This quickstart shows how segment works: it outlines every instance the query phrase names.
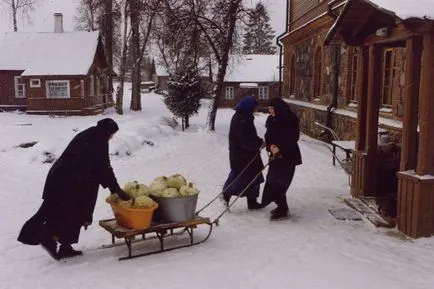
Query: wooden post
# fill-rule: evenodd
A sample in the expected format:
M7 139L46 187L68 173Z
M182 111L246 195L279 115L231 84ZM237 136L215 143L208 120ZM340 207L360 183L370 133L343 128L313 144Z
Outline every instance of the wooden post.
M367 47L361 47L361 53L358 65L357 80L357 92L358 102L357 109L356 132L356 144L355 149L358 151L362 151L365 149L366 135L367 102L367 92L368 70L368 59L369 61L368 51Z
M369 48L369 66L367 100L367 125L366 129L367 131L366 144L365 146L367 154L367 159L368 163L366 169L366 190L364 195L374 195L376 187L377 155L377 146L378 124L379 115L380 93L380 81L382 62L382 46L378 45L371 45Z
M421 56L422 40L420 36L414 36L406 41L406 58L405 77L406 83L405 85L404 106L403 129L402 136L401 161L399 170L404 171L412 169L416 169L417 157L417 136L419 92L420 76L421 71L420 67L421 63Z
M418 156L417 167L416 171L417 175L434 175L434 147L433 149L434 141L434 99L433 95L434 87L434 37L434 29L431 29L423 34L423 41L422 64L419 99L419 122L420 130Z

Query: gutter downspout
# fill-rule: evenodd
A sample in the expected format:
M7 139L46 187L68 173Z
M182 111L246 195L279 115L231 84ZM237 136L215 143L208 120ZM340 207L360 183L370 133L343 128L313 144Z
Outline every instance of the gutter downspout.
M285 31L276 38L276 43L279 48L280 52L279 53L279 96L282 97L282 64L283 48L282 44L280 42L280 38L286 34L287 34L288 30L289 22L289 0L287 0L286 3L286 22Z
M333 112L332 114L333 109L337 108L338 102L339 85L340 65L340 45L333 45L334 47L333 51L334 55L333 59L334 71L333 91L332 98L330 103L327 107L326 126L330 128L332 128L332 122ZM327 13L327 15L333 19L334 20L336 20L338 16L333 13L331 7L334 1L333 1L328 4ZM331 138L330 134L329 133L329 138Z

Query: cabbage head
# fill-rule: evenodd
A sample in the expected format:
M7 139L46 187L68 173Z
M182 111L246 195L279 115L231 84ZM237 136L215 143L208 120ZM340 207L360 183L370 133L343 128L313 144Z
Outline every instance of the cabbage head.
M176 188L178 189L185 185L187 185L187 181L186 180L182 175L178 174L173 174L175 175L172 175L167 178L167 182L168 186L172 188Z
M151 198L145 195L141 195L143 196L138 196L135 200L133 207L134 208L150 208L153 206L154 202Z
M190 196L195 195L199 193L199 190L195 187L194 187L193 183L190 182L189 184L181 187L179 191L180 195L183 196Z
M174 188L168 188L164 190L160 196L163 197L171 198L178 197L179 197L179 194L178 189Z
M127 200L127 201L119 199L118 204L126 208L132 208L133 203L133 199Z
M167 177L163 176L162 177L158 177L154 179L151 183L149 187L150 192L155 195L159 195L168 187L167 182Z

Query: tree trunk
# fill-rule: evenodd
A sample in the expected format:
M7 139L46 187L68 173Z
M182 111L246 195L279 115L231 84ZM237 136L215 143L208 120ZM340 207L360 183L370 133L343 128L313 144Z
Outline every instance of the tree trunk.
M230 4L230 8L228 11L228 29L224 44L222 48L221 58L217 74L216 84L214 99L209 116L209 128L211 131L215 131L215 122L221 94L223 89L223 83L226 72L229 57L229 53L232 46L233 34L234 34L237 18L237 13L241 0L232 0Z
M105 50L109 67L108 74L107 89L109 93L104 97L109 98L104 100L106 102L110 101L111 103L113 100L113 43L113 10L112 12L113 4L113 0L105 0L105 12L104 19L105 23L104 27L105 33Z
M18 31L17 26L17 9L16 5L15 0L12 0L11 3L12 14L13 20L13 26L14 32L17 32Z
M132 57L133 61L132 74L132 93L131 100L130 109L134 111L141 111L141 97L140 93L141 73L140 68L141 70L140 43L140 31L139 14L137 0L132 0L129 2L133 5L130 5L130 15L132 34Z
M123 35L123 43L121 60L119 76L119 85L116 94L116 112L121 115L123 114L123 95L125 78L126 68L126 62L128 47L128 11L128 2L125 3L124 12L124 17L123 22L124 20Z
M185 129L188 129L190 125L189 124L189 116L187 115L185 115Z

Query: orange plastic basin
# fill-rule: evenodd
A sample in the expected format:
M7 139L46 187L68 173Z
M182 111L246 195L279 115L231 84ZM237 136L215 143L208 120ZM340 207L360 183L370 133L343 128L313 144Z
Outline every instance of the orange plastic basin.
M158 208L158 203L154 202L153 206L151 208L135 209L131 208L127 208L115 203L109 203L115 216L117 224L131 229L145 229L150 227L154 211Z

